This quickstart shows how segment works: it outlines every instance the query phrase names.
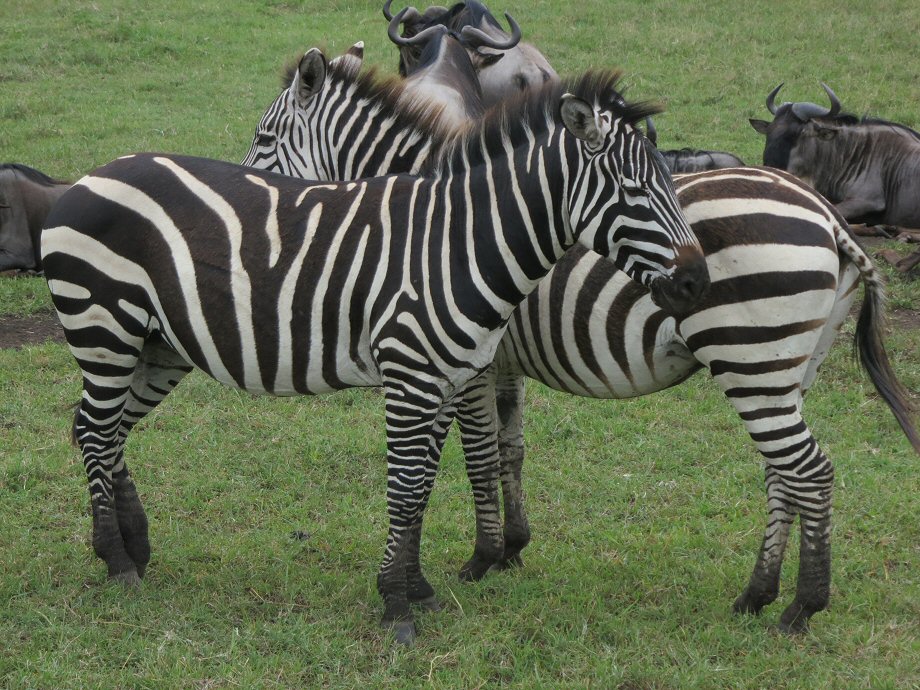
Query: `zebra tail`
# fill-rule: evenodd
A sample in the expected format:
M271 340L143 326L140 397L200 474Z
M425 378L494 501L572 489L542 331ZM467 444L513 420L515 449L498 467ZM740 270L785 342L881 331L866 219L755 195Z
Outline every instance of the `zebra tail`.
M846 224L837 231L837 242L839 249L850 258L859 269L865 289L865 293L859 315L853 344L854 352L879 394L889 407L916 452L920 455L920 437L913 420L915 412L908 390L899 382L893 370L883 339L885 320L885 290L883 280L869 257L849 230Z

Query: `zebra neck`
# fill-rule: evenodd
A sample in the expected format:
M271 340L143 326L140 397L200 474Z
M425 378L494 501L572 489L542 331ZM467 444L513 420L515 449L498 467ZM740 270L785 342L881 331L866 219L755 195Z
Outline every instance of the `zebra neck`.
M478 290L490 296L489 302L496 307L497 316L504 322L574 242L568 218L569 176L561 134L557 134L538 144L505 150L483 158L479 164L470 166L453 166L443 179L444 215L449 221L452 274L468 272L466 277Z
M367 100L354 109L354 114L335 135L331 148L335 153L335 167L331 180L349 180L403 173L418 174L429 161L437 158L451 137L433 129L422 126L399 113L394 114L386 108L379 108L373 100ZM328 136L319 131L318 136Z

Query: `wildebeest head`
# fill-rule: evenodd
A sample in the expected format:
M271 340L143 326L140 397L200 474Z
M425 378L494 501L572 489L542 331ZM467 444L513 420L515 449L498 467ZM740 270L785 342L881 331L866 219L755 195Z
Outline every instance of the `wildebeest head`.
M482 93L477 74L466 49L455 34L442 24L430 26L410 37L399 36L400 25L411 8L406 8L395 15L388 26L388 34L392 42L399 46L401 51L407 48L421 48L419 59L406 75L404 97L436 107L441 106L439 119L451 129L456 129L480 118L484 112Z
M410 7L403 20L403 36L412 36L436 24L443 24L458 36L466 49L477 72L482 89L484 104L488 107L505 99L508 95L532 87L538 88L547 82L558 80L558 76L541 52L528 43L520 43L520 28L509 15L504 14L510 25L511 33L506 32L483 4L474 0L454 4L451 8L430 7L423 14ZM407 75L419 58L420 51L400 49L400 74ZM384 14L391 22L393 17L390 11L391 0L384 4Z
M831 107L827 108L810 102L785 102L778 106L774 103L776 96L783 85L782 83L771 91L766 100L766 107L774 117L773 122L757 119L749 119L751 126L766 137L763 159L765 165L789 171L790 155L798 143L809 122L814 118L833 118L839 114L841 106L840 101L828 85L821 83L830 100Z

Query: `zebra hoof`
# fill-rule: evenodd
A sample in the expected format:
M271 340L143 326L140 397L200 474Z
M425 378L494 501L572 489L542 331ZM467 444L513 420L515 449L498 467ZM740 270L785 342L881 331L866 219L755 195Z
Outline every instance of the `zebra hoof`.
M794 602L783 613L776 628L785 635L794 636L806 633L808 631L809 621L813 612Z
M133 589L141 588L141 578L136 570L130 570L114 574L109 577L110 581L117 583L126 588Z
M437 612L441 610L441 606L436 596L432 594L431 596L421 599L409 601L411 604L419 606L431 612Z
M406 646L412 646L416 640L417 636L417 631L414 621L408 620L400 620L388 624L384 622L383 626L393 632L395 641L399 644Z
M514 554L513 556L503 559L496 564L494 568L495 570L504 571L524 567L524 563L520 554Z
M460 580L464 582L473 582L481 580L496 562L479 558L474 556L461 568L458 575Z

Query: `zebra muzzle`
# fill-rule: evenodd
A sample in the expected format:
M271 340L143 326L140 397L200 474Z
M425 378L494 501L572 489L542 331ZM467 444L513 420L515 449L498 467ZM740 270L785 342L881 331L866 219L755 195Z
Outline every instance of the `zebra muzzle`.
M693 309L708 290L710 283L708 268L704 257L690 263L679 266L675 271L673 275L667 278L660 278L651 284L651 293L653 302L671 316L681 316Z

